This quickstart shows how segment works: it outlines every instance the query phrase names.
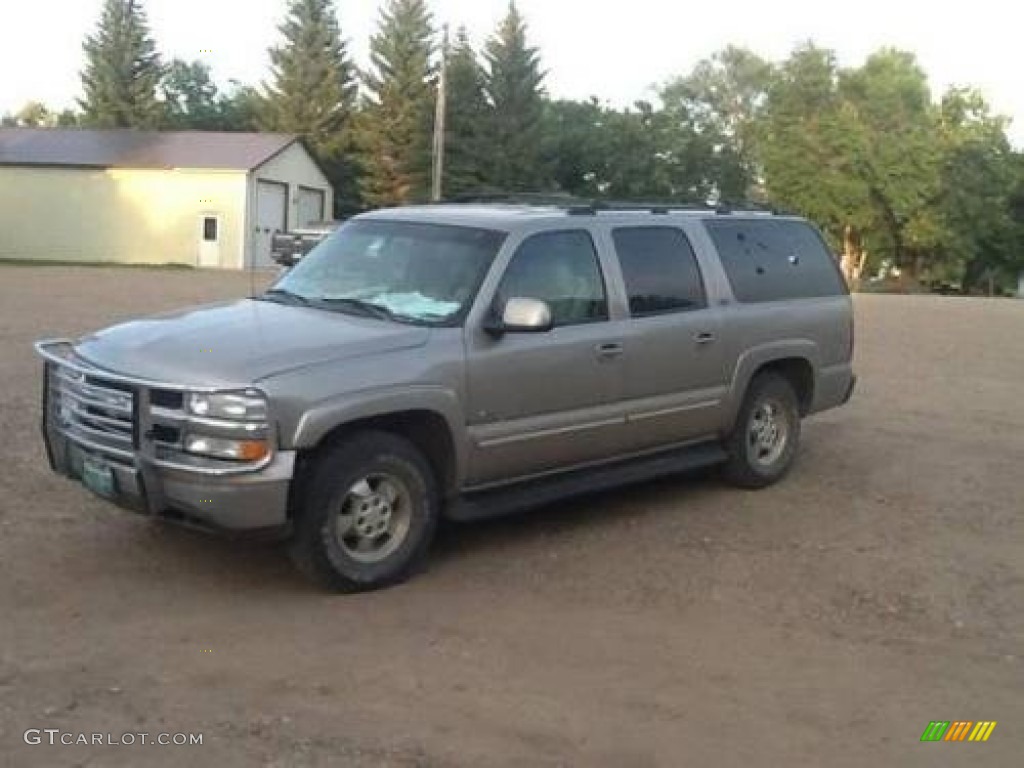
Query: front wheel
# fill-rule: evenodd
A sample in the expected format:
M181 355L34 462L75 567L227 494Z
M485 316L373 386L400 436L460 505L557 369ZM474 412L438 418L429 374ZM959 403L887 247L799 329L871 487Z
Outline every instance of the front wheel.
M799 442L801 421L796 393L788 380L777 374L769 372L756 376L751 382L741 407L733 430L726 440L725 445L729 457L722 472L728 481L740 487L753 489L765 487L778 481L787 473L793 462Z
M417 448L399 436L383 432L366 432L353 435L329 449L314 465L296 515L295 534L289 551L300 571L331 590L343 592L369 591L398 583L409 577L425 558L437 526L439 503L435 480L428 463Z

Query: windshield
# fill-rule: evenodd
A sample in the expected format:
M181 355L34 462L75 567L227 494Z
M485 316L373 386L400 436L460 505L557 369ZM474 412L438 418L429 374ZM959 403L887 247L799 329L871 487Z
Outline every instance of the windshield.
M417 223L385 221L351 221L311 251L299 264L277 281L264 297L332 310L409 322L444 325L461 321L505 237L504 233L489 230Z

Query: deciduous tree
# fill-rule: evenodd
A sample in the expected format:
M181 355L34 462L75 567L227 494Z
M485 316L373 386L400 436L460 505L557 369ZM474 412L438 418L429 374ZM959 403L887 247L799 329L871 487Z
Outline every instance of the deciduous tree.
M701 138L703 144L710 145L711 155L707 160L708 170L713 177L717 196L725 200L743 200L757 196L760 176L756 153L756 126L766 101L773 74L773 66L747 49L730 46L697 64L688 75L672 80L660 90L659 95L667 111L679 122L681 131Z
M839 70L834 54L830 51L809 44L798 47L776 70L758 124L756 137L760 167L763 172L766 195L771 201L809 217L823 227L833 245L844 249L844 273L853 278L865 251L875 245L868 234L874 231L876 217L867 188L855 167L855 153L864 142L856 115L844 102L839 91Z
M171 128L206 129L222 128L218 89L212 78L209 66L199 61L189 62L175 58L168 65L160 85L165 109L164 125Z
M843 120L844 138L849 139L846 175L862 185L874 210L876 226L885 232L893 262L911 277L916 277L927 265L945 235L936 204L940 194L940 174L942 150L938 132L937 115L926 76L911 53L892 49L882 49L869 57L862 67L841 73L839 91L844 103Z

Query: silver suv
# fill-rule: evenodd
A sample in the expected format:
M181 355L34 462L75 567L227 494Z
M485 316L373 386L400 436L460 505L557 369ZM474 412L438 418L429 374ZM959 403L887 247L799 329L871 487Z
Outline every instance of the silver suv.
M405 579L424 560L440 518L473 519L700 466L721 465L725 478L746 489L769 485L787 473L797 450L802 417L846 403L854 387L852 305L846 286L818 231L800 218L751 211L632 206L432 205L377 211L349 220L261 296L121 324L80 339L38 342L44 361L44 434L51 467L121 506L189 524L231 531L270 531L287 536L296 565L321 583L341 591L373 589Z

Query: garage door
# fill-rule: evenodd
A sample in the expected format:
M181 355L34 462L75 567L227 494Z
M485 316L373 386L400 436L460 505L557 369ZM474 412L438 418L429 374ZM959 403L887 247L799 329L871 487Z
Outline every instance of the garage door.
M324 221L326 217L324 209L325 205L325 191L301 186L298 191L298 198L297 213L298 217L297 226L301 227L312 223Z
M257 181L257 212L255 230L254 266L274 266L271 256L271 243L274 232L286 232L287 184L265 181Z

